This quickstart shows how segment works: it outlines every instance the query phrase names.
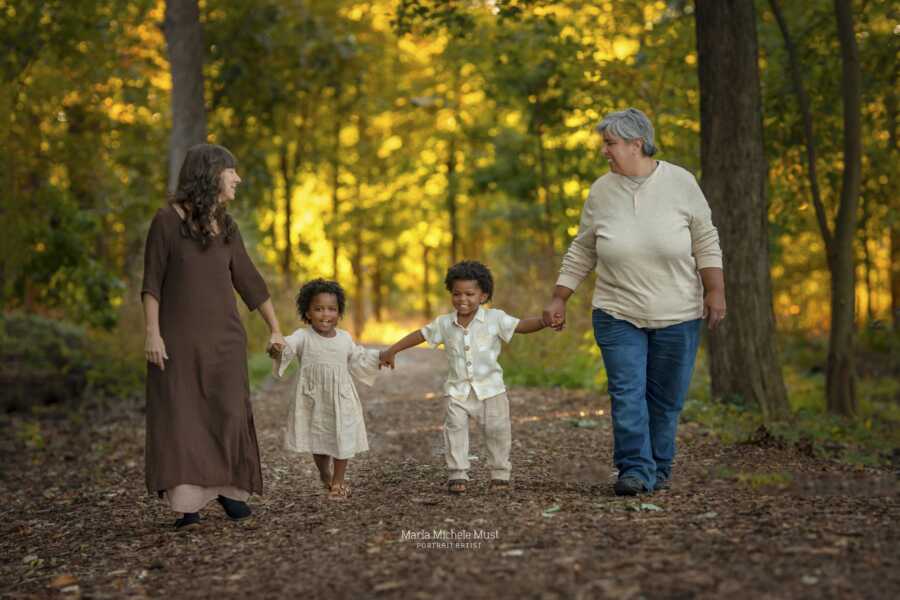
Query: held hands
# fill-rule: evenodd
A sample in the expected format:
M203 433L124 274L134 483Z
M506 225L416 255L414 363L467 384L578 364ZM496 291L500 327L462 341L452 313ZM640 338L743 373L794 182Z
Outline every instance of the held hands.
M545 308L542 314L542 320L545 325L557 331L561 331L564 327L566 318L566 302L562 299L555 296Z
M708 326L710 330L714 330L717 326L726 316L726 305L724 291L714 289L708 292L704 298L704 317L708 319Z
M276 360L280 358L284 349L286 346L286 341L280 332L272 332L266 351L271 358Z
M152 333L147 335L145 342L145 355L148 362L155 365L164 371L164 360L169 359L165 347L164 341L159 333Z
M395 355L396 353L389 350L384 350L379 353L379 370L383 367L389 367L393 370L395 367Z

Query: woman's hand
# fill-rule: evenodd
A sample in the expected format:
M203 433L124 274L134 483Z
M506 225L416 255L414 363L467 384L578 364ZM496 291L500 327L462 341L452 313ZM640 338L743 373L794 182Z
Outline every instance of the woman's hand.
M555 296L545 308L542 315L542 319L544 324L557 331L561 331L565 325L566 315L566 300Z
M287 344L286 340L280 332L276 331L271 334L266 351L269 356L274 359L279 359L283 351Z
M164 341L159 333L148 333L145 340L145 355L148 362L157 366L164 371L164 361L169 358L166 352Z
M710 330L714 330L717 326L726 316L726 304L724 291L721 289L712 289L704 296L704 312L708 322L708 326Z

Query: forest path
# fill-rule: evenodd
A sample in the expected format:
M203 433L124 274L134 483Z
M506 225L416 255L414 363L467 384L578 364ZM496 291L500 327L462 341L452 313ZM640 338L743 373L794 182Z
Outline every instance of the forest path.
M372 451L349 464L354 494L348 501L330 501L322 494L311 458L283 451L280 439L294 380L269 381L253 397L266 491L251 500L254 517L231 523L215 502L205 509L201 525L175 532L172 513L143 490L143 415L133 407L119 407L82 422L49 414L36 420L4 416L0 440L2 499L0 591L4 597L90 596L96 598L143 597L478 598L894 598L900 595L900 507L895 474L825 461L761 435L754 443L727 447L690 423L679 430L679 451L672 489L634 500L613 497L609 400L581 391L511 389L513 489L506 494L488 490L479 431L473 432L473 480L465 497L447 495L440 433L443 411L439 390L447 366L440 352L416 348L398 356L397 371L381 374L374 388L360 387ZM446 540L416 540L444 532Z

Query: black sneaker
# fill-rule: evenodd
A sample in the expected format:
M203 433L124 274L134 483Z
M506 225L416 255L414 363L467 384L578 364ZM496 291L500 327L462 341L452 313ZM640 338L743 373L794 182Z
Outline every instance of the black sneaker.
M656 482L654 487L654 491L666 490L670 489L671 485L670 475L663 473L656 473Z
M614 485L614 491L617 496L632 496L649 491L641 480L634 476L625 476L618 479Z
M188 526L195 525L200 523L200 517L198 512L194 512L190 513L183 513L183 516L176 520L174 524L175 529L179 529Z
M245 502L232 499L219 495L216 500L222 505L228 517L234 520L242 519L250 516L252 512L249 506Z

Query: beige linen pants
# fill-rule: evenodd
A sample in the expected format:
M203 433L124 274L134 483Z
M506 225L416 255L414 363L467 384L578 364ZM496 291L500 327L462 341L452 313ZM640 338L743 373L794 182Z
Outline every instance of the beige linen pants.
M459 479L468 480L469 460L469 417L475 418L481 427L488 460L487 465L491 472L491 479L509 480L511 468L509 458L511 443L511 429L508 397L505 392L480 401L472 390L467 399L461 400L457 398L447 397L447 409L443 429L446 462L449 470L449 479Z

